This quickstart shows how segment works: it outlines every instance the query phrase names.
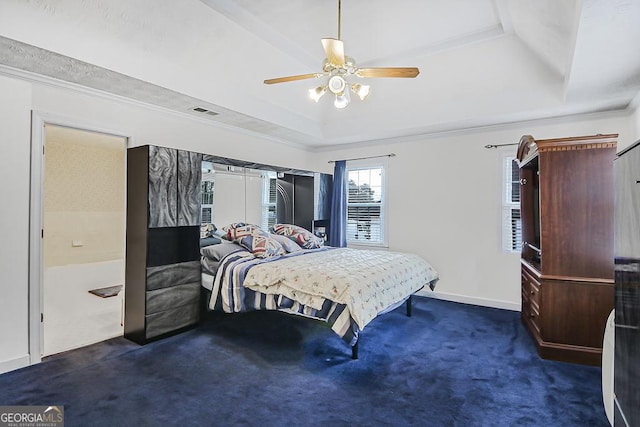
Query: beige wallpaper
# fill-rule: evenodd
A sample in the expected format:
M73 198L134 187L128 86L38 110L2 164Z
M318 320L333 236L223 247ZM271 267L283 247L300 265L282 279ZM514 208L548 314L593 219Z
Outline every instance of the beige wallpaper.
M125 217L125 138L47 125L44 162L44 263L46 267L73 264L79 264L124 259Z

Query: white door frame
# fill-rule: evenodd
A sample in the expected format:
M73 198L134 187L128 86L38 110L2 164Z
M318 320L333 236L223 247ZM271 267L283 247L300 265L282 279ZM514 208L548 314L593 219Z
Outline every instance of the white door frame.
M125 139L125 175L126 173L126 150L131 144L131 133L104 128L94 123L82 122L72 118L34 110L32 114L31 157L29 240L29 356L30 365L41 362L44 342L42 317L43 309L43 246L42 242L43 232L44 161L45 125L54 125L121 137ZM126 211L126 187L125 189L125 213Z

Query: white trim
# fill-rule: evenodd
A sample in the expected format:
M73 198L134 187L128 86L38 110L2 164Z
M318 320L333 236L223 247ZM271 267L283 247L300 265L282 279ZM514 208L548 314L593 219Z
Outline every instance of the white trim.
M424 289L416 293L416 295L437 299L486 307L516 311L521 311L521 302L514 303L509 301L486 299L485 298L473 297L456 294L444 293L436 291L424 290Z
M627 109L629 112L629 114L633 114L634 110L640 107L640 90L636 95L631 101L627 107Z
M43 280L42 253L43 207L42 199L43 195L44 163L43 155L44 139L44 119L42 115L32 110L31 160L30 204L29 253L29 350L30 363L35 364L41 361L43 345L43 338L41 317L42 309L42 286Z
M29 366L30 362L30 357L28 354L20 357L0 362L0 374L18 369Z
M236 132L241 134L275 142L289 147L304 150L308 150L313 146L283 139L272 135L266 134L240 127L236 127L228 124L201 117L195 116L188 112L182 112L153 104L148 103L75 83L70 82L24 70L18 69L0 64L0 75L16 78L32 83L36 83L55 88L69 90L77 93L96 97L110 101L124 103L130 105L168 114L184 119L189 119L196 122L213 126L224 130ZM318 136L301 133L301 137L312 138L318 138Z
M431 126L432 130L419 130L414 133L402 136L397 136L368 140L359 140L354 142L334 143L321 146L313 145L308 146L309 151L316 153L346 150L361 149L384 146L388 149L395 144L416 142L454 136L473 136L484 145L485 143L480 137L483 133L517 129L525 127L534 127L538 126L571 123L577 120L582 120L586 121L603 118L625 118L631 113L627 104L624 108L620 108L603 111L563 113L553 116L525 119L506 119L502 122L483 123L479 120L462 123L457 128L450 124ZM517 143L517 140L508 140L503 143Z
M78 93L97 97L169 114L174 116L245 135L267 140L312 153L318 153L339 150L364 148L410 142L453 136L478 135L479 133L550 124L568 123L577 120L587 120L592 118L629 116L640 103L640 93L630 102L625 102L624 106L611 104L603 105L577 106L569 111L557 112L551 116L533 117L527 118L520 114L514 117L506 116L501 122L476 120L469 120L456 124L436 125L417 130L413 133L367 140L346 141L342 142L335 138L331 143L322 145L297 142L196 116L186 112L182 112L125 97L63 80L0 64L0 74L29 82L57 88L65 89ZM320 136L300 132L300 136L317 140ZM292 130L283 125L282 129ZM589 111L599 108L601 111Z
M78 121L74 118L33 110L32 115L31 156L30 200L29 217L29 304L29 361L31 365L41 362L44 347L43 326L40 318L43 311L43 248L41 235L43 228L43 195L44 165L43 150L45 142L45 133L44 129L46 124L117 136L125 139L125 175L127 157L126 148L130 146L132 140L131 133L117 130L103 128L98 125ZM126 187L125 189L125 213L126 211Z

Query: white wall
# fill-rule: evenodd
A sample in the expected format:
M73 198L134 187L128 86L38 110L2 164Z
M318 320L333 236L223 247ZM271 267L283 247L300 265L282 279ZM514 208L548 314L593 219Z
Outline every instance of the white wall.
M248 134L216 126L203 119L191 118L107 96L99 96L83 90L70 89L34 82L26 82L17 78L0 76L0 182L0 235L2 239L0 250L0 373L29 364L28 314L28 264L29 218L31 109L79 127L123 134L130 137L130 146L151 144L299 169L310 169L311 157L307 151Z
M30 118L31 88L29 84L0 76L0 234L2 242L0 246L0 372L17 368L28 363L28 256L29 210L30 138Z
M619 133L622 146L632 142L628 112L612 113L517 124L399 142L378 143L365 147L322 151L318 153L316 169L330 171L327 161L356 157L394 153L398 155L390 159L388 175L388 193L389 249L395 251L415 252L428 260L442 276L436 290L436 295L446 299L517 310L520 306L519 254L503 252L501 246L501 151L484 149L485 145L518 142L522 135L530 134L539 139L607 133ZM516 146L506 149L515 154Z

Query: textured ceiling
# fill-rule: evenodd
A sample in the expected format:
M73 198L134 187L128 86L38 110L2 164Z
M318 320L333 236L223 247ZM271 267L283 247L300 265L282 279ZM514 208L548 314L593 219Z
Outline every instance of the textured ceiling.
M337 0L297 0L293 3L273 0L135 0L0 0L0 63L6 68L25 70L189 114L194 107L202 107L220 114L199 116L229 126L238 127L283 141L314 147L425 134L532 119L625 108L640 91L640 56L636 53L640 38L640 0L400 0L393 2L378 0L342 0L341 38L347 55L354 57L361 66L418 66L422 73L415 79L366 79L372 93L366 101L353 100L346 110L336 110L327 95L316 104L308 99L307 90L319 82L309 80L266 86L263 79L320 71L323 54L320 38L337 36Z

